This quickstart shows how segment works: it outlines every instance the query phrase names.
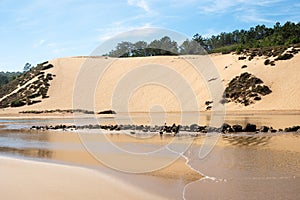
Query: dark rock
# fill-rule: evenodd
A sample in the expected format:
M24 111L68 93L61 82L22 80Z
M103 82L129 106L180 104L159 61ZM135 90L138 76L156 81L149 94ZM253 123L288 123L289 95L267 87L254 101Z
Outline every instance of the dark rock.
M112 110L107 110L103 111L101 111L97 114L116 114L116 112Z
M269 127L265 126L263 126L260 128L260 132L268 132L269 131Z
M248 123L245 128L244 131L247 132L256 132L256 125Z
M242 126L240 125L233 125L232 127L234 132L242 132L243 130Z
M190 125L190 131L193 132L197 132L199 130L199 126L197 124L194 124Z
M240 68L244 69L242 68L247 68L247 65L244 65Z
M287 132L296 132L299 128L300 130L300 126L295 126L286 128L285 129L284 131Z
M225 123L224 123L221 129L221 132L225 133L228 132L233 132L233 130L231 126L229 124Z

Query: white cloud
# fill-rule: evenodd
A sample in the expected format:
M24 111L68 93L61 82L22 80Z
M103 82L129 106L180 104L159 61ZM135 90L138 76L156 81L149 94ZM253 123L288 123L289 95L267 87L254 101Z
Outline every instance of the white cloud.
M240 19L245 22L249 22L264 23L274 23L274 21L270 20L257 16L253 15L254 16L247 15L249 16L242 16Z
M206 5L202 6L200 6L200 12L203 13L209 14L222 13L226 11L227 11L227 9L235 5L236 3L236 2L229 0L218 0L210 1L210 0L205 2Z
M243 10L247 11L248 8L259 7L263 7L271 5L280 2L282 2L282 0L250 0L252 1L246 0L205 0L204 2L203 0L203 5L199 7L201 13L206 14L212 14L228 12L233 12L237 10Z
M239 16L239 18L241 21L248 22L265 23L274 23L274 21L270 20L266 18L265 18L259 14L254 10L249 10L246 15Z
M151 23L146 23L140 26L125 26L120 24L120 23L117 22L113 25L104 29L99 29L100 35L99 33L98 40L102 42L122 33L127 32L131 30L137 29L148 28L152 27ZM117 24L119 25L116 25Z
M32 46L35 48L42 46L44 43L45 45L45 40L43 39L41 40L40 40Z
M130 6L136 6L144 10L145 12L150 13L152 12L148 4L145 0L129 0L127 1Z

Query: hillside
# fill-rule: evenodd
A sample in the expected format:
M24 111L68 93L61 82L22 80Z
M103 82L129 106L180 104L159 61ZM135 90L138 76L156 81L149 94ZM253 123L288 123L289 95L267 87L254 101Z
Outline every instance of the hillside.
M281 111L300 111L300 94L298 85L300 81L299 71L300 55L297 49L290 48L280 55L275 56L271 55L248 55L247 52L241 55L233 54L215 54L209 55L210 61L208 57L195 55L187 56L163 56L128 58L124 58L118 59L106 57L76 57L60 58L49 61L53 67L45 70L38 76L43 75L40 79L47 80L47 74L51 74L52 79L47 82L39 81L48 87L47 94L43 96L37 88L36 93L41 95L36 97L34 104L14 108L8 107L1 110L1 114L14 113L21 111L39 110L72 109L74 85L75 85L77 76L85 62L90 63L90 69L96 72L106 66L109 66L99 81L95 91L95 111L112 109L118 112L127 111L123 106L126 99L121 98L117 98L112 102L113 95L125 97L113 91L129 90L133 86L127 85L129 82L124 82L124 77L132 75L135 80L131 82L140 81L147 76L148 71L140 71L139 74L131 74L141 66L147 66L143 69L162 69L162 66L167 66L175 74L182 76L194 93L198 102L197 109L201 111L209 110L213 104L207 86L207 82L221 81L225 88L230 85L229 83L234 80L244 80L240 78L243 73L248 72L247 78L254 77L238 89L234 88L228 89L228 91L234 91L231 98L227 94L226 103L226 111L268 111L272 110ZM133 90L129 100L129 111L134 112L146 112L150 110L156 111L154 105L162 105L165 111L172 112L180 111L182 109L186 111L195 111L191 101L179 96L175 96L170 89L179 88L175 93L180 92L181 82L173 77L166 71L166 75L158 73L159 76L164 76L167 83L173 86L168 90L160 85L156 84L141 85ZM190 63L201 63L200 70L204 76L212 65L215 65L221 77L200 77ZM4 96L12 95L22 88L34 88L29 84L39 80L37 75L22 83L18 83L18 90L9 91ZM260 89L268 86L269 92L265 92ZM181 106L178 102L178 98L184 99ZM90 87L89 80L86 80L86 88ZM285 59L277 59L282 55ZM3 96L0 102L3 104ZM244 100L249 101L246 105ZM82 109L88 109L83 106ZM293 56L285 56L290 54Z

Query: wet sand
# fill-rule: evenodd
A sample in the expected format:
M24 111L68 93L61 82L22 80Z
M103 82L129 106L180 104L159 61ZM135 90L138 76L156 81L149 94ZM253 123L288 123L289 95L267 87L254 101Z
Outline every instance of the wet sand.
M23 158L37 159L43 162L53 162L71 166L79 166L96 170L114 179L122 180L128 184L153 194L166 198L177 199L181 199L184 186L189 183L201 179L203 176L194 171L185 164L186 160L182 158L176 159L175 161L160 169L156 168L149 172L135 174L127 173L113 169L105 163L100 160L98 160L85 149L77 133L61 131L30 131L14 130L10 133L2 129L0 132L1 136L10 139L17 144L13 147L0 147L1 154L16 156ZM157 148L157 145L165 145L169 143L173 137L165 137L161 138L158 136L145 140L121 134L112 135L107 133L107 139L123 148L125 148L137 145L133 150L140 151L139 144L142 146L149 145L154 145L153 148ZM163 156L156 155L147 157L147 163L160 165L161 159L171 159ZM102 154L120 161L125 155L108 150ZM127 166L138 166L142 163L137 160L133 161L126 158ZM101 141L97 140L100 146L105 146L106 140ZM26 141L30 144L18 146L17 143L26 143ZM95 134L94 138L99 139ZM21 137L23 141L18 141Z
M186 199L243 199L250 194L252 199L262 197L266 199L283 199L295 199L299 197L300 158L299 133L267 133L257 134L249 133L221 135L218 141L209 155L204 160L199 159L199 150L204 145L205 136L193 137L193 144L184 155L189 161L187 166L185 158L180 158L167 167L149 172L138 174L125 173L112 169L87 152L78 133L63 131L16 130L0 130L1 155L23 157L33 159L38 159L44 162L56 162L71 166L78 166L96 170L105 175L115 179L123 181L128 185L158 196L170 199L182 199L183 194ZM88 136L86 141L96 142L100 148L95 150L101 150L101 154L120 161L122 165L128 167L139 166L138 159L128 164L128 159L114 150L109 149L107 145L110 141L120 148L130 151L147 152L172 143L181 145L191 141L181 136L174 142L174 137L165 135L155 135L148 138L140 138L135 135L117 134L106 134L104 138L87 132L94 130L87 130L82 136ZM170 158L168 154L159 154L148 158L147 163L154 164ZM296 116L289 116L290 120ZM277 117L275 121L281 118Z

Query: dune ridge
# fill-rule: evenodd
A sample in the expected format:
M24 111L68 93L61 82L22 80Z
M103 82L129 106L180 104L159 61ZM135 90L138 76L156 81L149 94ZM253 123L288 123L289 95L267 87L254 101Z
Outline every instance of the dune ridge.
M226 112L265 112L269 111L280 112L294 112L300 110L300 93L298 90L298 85L300 81L300 77L298 73L300 60L300 54L297 54L292 58L288 60L277 60L275 66L265 65L266 56L255 57L251 60L246 59L240 60L239 55L233 54L214 54L207 56L160 56L152 57L124 58L116 59L108 57L74 57L60 58L49 61L54 67L46 71L57 76L52 81L48 92L49 98L45 99L40 103L32 105L15 108L6 108L1 111L2 114L13 113L18 113L19 111L40 110L71 109L73 106L73 96L74 86L78 75L87 62L93 70L97 70L109 66L99 80L95 90L95 103L94 107L96 111L112 109L119 113L127 110L123 109L124 101L128 101L128 110L130 112L141 112L156 111L155 105L161 105L166 112L189 111L206 111L207 108L206 101L211 101L211 95L214 91L209 91L207 84L207 80L212 81L219 81L223 84L224 89L233 78L245 72L247 72L261 79L272 91L272 92L253 104L246 106L234 102L226 103ZM181 76L187 83L195 95L197 102L196 109L189 100L183 99L184 102L179 102L178 96L174 95L174 92L167 89L156 84L144 85L135 89L131 94L130 99L121 99L116 98L115 103L111 100L115 93L116 88L120 85L126 76L136 70L141 66L162 68L166 67ZM201 77L191 65L197 63L208 62L204 64L200 64L200 73L204 72L209 67L215 67L220 75L219 77ZM181 83L174 81L175 87ZM89 82L87 79L87 87L89 87ZM126 83L122 88L126 88ZM182 105L185 106L183 111Z

